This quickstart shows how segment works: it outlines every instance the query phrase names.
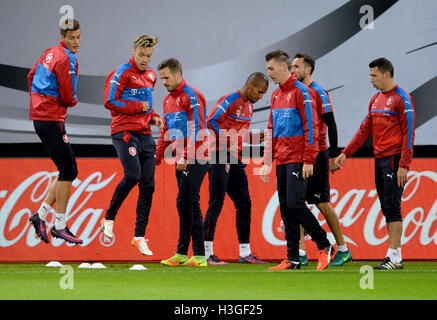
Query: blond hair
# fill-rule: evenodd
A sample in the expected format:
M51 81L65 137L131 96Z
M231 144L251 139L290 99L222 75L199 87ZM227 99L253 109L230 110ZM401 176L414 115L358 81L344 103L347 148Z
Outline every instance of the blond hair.
M149 36L145 34L144 35L138 36L134 41L134 49L136 49L140 47L152 47L156 45L159 41L158 42L158 37Z

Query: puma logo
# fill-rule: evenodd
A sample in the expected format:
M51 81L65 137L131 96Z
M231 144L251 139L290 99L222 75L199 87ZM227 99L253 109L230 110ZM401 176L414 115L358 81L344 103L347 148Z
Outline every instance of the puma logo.
M393 179L393 172L390 176L390 174L385 174L392 179Z
M292 174L296 176L298 179L299 177L299 172L292 172Z
M188 172L186 171L182 171L183 174L185 174L185 176L188 176Z
M319 200L321 197L321 193L317 194L314 194L314 197L317 197Z

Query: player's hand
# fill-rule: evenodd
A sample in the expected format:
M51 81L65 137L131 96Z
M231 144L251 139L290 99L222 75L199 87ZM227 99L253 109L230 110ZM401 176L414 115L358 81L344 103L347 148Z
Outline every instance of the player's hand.
M342 153L335 159L335 163L338 167L340 169L343 167L344 163L346 160L346 155L343 153Z
M161 131L163 130L164 126L164 124L161 118L156 116L152 118L152 123L157 126L160 130Z
M271 171L271 165L263 165L260 170L259 173L261 179L264 183L268 183L270 180L269 175Z
M150 106L148 102L147 101L143 102L145 101L140 102L142 103L142 112L147 112L149 110Z
M305 180L311 176L313 175L313 165L311 164L304 164L302 170L302 178Z
M408 170L404 168L399 167L399 168L397 172L397 182L398 186L403 188L405 185L407 181L407 174Z
M265 135L264 131L261 131L259 137L259 142L262 143L263 143L265 139Z
M327 173L331 172L332 174L336 173L334 172L340 169L340 167L336 165L335 160L337 159L333 158L330 158L329 168L329 172Z
M188 165L188 161L185 159L181 158L181 159L177 161L176 168L177 171L184 171L186 170Z

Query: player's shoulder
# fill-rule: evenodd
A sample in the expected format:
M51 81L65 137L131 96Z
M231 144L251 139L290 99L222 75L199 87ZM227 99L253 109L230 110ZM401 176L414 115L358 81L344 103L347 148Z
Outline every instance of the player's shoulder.
M309 85L309 88L314 90L315 92L316 93L322 97L327 96L327 92L321 85L314 81Z
M413 106L413 100L408 92L402 88L398 86L396 86L396 88L394 90L398 98L398 102L404 105L406 109L407 108Z

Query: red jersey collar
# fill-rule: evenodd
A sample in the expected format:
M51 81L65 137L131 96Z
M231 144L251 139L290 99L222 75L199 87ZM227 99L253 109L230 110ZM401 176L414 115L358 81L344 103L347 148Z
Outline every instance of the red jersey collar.
M60 41L60 45L64 48L70 52L74 54L73 52L69 50L63 41Z
M398 87L397 83L391 90L385 92L381 90L381 93L386 94L393 93L391 92L395 91Z
M182 91L182 88L186 85L186 81L182 78L181 82L178 85L173 91L173 92L177 92Z
M296 76L292 73L289 79L281 85L279 86L281 90L288 89L290 89L297 80Z

